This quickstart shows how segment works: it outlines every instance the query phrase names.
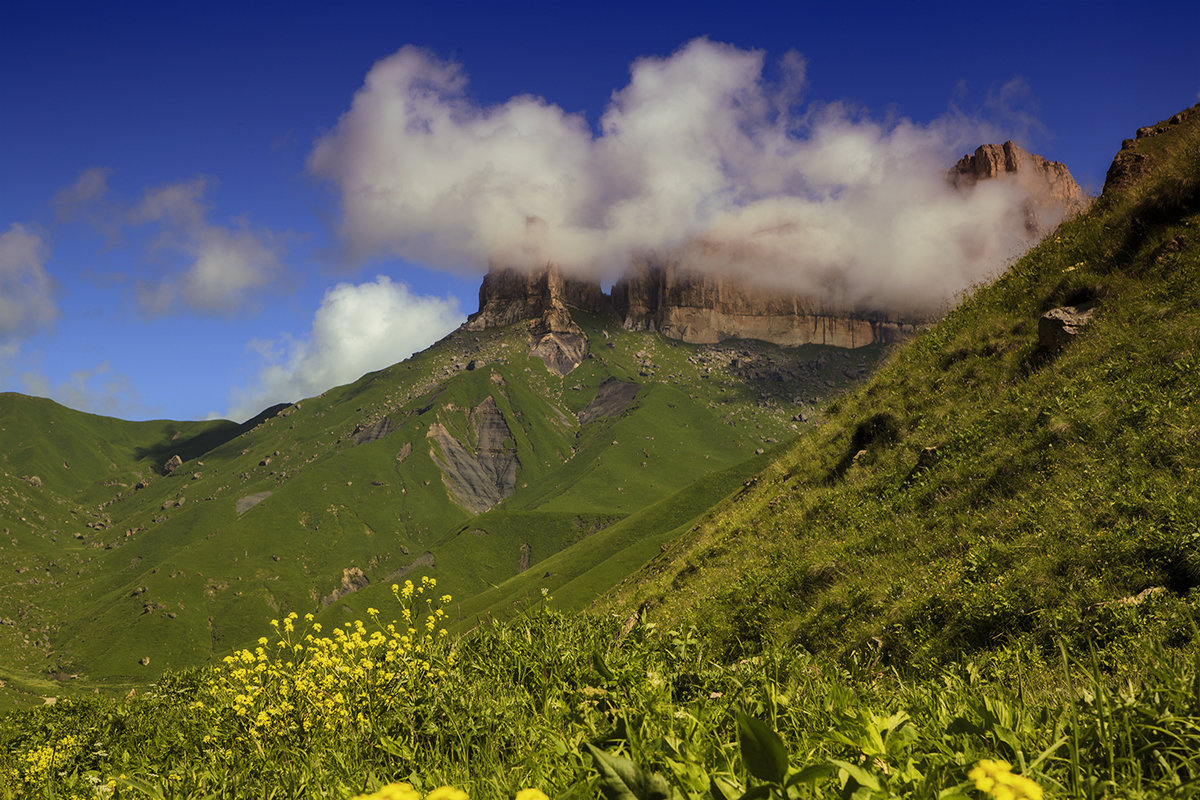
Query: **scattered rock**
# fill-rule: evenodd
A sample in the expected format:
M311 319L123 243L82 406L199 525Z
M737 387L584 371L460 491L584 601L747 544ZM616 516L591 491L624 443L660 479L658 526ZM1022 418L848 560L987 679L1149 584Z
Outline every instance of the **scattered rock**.
M182 458L178 454L174 455L163 465L162 470L165 475L169 475L177 469L182 466L183 462Z
M150 663L150 659L148 656L144 656L139 660L139 664L143 666L148 666Z
M43 486L43 481L39 476L35 475L27 476L24 479L28 484L35 488L39 488Z
M1095 302L1089 302L1078 305L1058 307L1043 314L1038 322L1038 338L1040 347L1053 352L1058 352L1077 336L1090 322L1095 310Z
M343 597L360 589L369 584L369 580L360 568L353 566L344 569L340 586L331 593L321 599L321 607L328 607Z

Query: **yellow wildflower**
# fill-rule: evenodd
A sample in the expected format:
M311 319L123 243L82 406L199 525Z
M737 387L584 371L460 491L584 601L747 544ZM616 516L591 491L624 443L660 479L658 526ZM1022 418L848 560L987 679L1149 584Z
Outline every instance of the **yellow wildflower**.
M540 790L535 788L530 788L519 791L514 800L549 800L548 796Z
M977 789L988 794L996 800L1042 800L1043 790L1036 782L1023 776L1013 774L1009 763L997 760L983 759L969 772L968 777L975 782Z
M451 786L442 786L433 790L426 796L425 800L468 800L468 796L466 792Z

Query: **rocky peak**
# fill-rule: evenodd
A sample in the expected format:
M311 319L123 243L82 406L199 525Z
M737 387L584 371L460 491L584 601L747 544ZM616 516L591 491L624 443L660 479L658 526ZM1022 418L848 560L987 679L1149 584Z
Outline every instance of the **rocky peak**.
M565 312L568 307L595 312L607 308L607 300L598 283L563 275L556 265L548 264L540 269L528 271L493 265L485 276L479 291L479 310L468 318L467 326L468 330L481 330L509 325L522 320L538 319L549 312Z
M1044 234L1065 218L1081 211L1086 202L1084 193L1065 165L1028 152L1010 140L1000 145L992 144L980 145L973 154L965 155L949 172L949 181L957 188L966 190L983 180L1013 180L1026 189L1029 195L1025 208L1026 226L1032 234Z
M599 313L610 308L609 300L598 283L563 275L557 266L549 264L538 270L527 272L493 265L485 277L480 289L480 309L469 317L465 327L469 330L481 330L509 325L521 321L529 321L530 353L541 359L551 371L561 376L570 372L582 362L587 352L587 337L570 316L570 308Z

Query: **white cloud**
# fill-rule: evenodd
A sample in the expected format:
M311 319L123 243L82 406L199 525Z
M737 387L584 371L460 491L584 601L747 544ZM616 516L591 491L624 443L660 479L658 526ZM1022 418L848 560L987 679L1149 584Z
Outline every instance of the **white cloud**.
M954 112L922 125L905 119L880 122L839 104L799 106L805 64L796 53L785 55L777 83L764 79L764 54L698 38L666 58L643 58L632 64L629 84L613 94L595 135L585 120L539 98L522 95L488 108L470 101L462 68L410 46L375 64L336 127L315 143L308 169L339 188L342 206L340 233L348 250L356 256L387 254L445 269L478 271L491 262L527 268L550 262L610 280L641 254L687 254L693 266L742 272L758 282L807 291L837 302L935 306L998 268L1029 241L1019 212L1025 189L1002 181L955 193L944 177L960 155L997 138L987 124ZM1035 127L1031 117L1011 112L1025 89L1014 82L988 101L1025 128Z
M169 269L161 278L138 283L138 300L145 312L156 315L168 313L182 303L194 311L213 314L230 314L254 305L256 292L270 285L282 270L279 258L283 248L271 231L251 229L245 220L238 220L236 227L221 227L208 221L209 208L202 202L208 183L202 178L191 181L166 185L147 192L142 201L128 214L132 224L156 224L162 229L153 247L154 252L182 254L188 264L181 274Z
M36 372L26 372L20 377L24 390L28 394L50 398L68 407L86 412L126 418L145 415L148 410L141 402L131 379L127 376L112 370L110 362L105 361L93 368L77 370L71 373L67 380L54 386L46 376Z
M40 327L50 325L58 317L58 309L54 300L54 283L44 268L49 254L49 248L42 236L25 225L13 223L8 230L0 234L0 341L25 335Z
M239 420L248 418L271 405L309 397L405 359L443 337L464 320L456 299L415 295L402 283L393 283L384 275L374 281L356 285L342 282L327 291L315 315L308 339L250 343L265 361L253 386L235 390L228 418Z

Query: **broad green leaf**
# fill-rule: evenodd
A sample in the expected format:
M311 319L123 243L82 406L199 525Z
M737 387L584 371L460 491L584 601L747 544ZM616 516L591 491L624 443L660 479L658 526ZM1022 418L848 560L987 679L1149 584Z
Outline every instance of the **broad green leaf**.
M600 651L597 649L592 652L592 664L597 673L603 678L610 681L615 680L616 675L606 663Z
M838 767L829 762L810 765L802 769L790 777L787 781L786 786L789 787L803 783L814 784L818 781L835 775L838 771Z
M668 800L670 793L669 785L660 775L648 773L632 761L623 757L610 755L589 743L585 743L586 750L592 755L594 765L601 777L600 788L606 800Z
M831 759L829 763L837 765L842 770L859 785L870 789L874 791L880 791L881 787L876 776L864 769L860 766L846 761Z
M764 723L741 712L736 715L739 733L739 742L744 763L752 775L760 780L781 784L785 777L788 765L787 752L779 735Z
M734 800L738 795L741 790L725 778L714 776L710 778L710 794L714 800Z

